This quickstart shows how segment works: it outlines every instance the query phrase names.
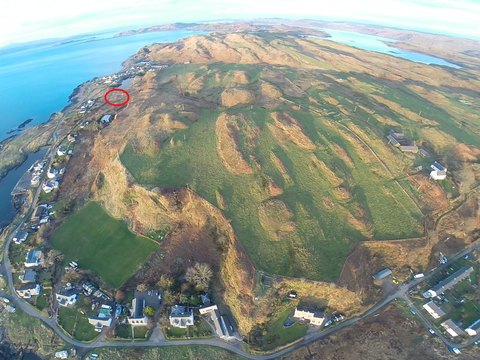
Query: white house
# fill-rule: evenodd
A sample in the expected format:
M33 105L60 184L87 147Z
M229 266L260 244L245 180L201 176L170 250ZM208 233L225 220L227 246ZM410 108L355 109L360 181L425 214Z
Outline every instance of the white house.
M475 336L479 334L480 332L480 319L478 320L477 320L471 325L467 328L466 327L465 332L469 334L471 336Z
M201 315L209 315L211 320L213 324L217 335L221 338L225 339L233 336L233 328L229 320L225 315L221 316L219 311L216 305L212 305L198 309Z
M17 243L15 244L20 244L27 240L29 233L27 232L17 232L13 238L13 242Z
M65 307L74 306L76 302L78 297L78 293L76 291L72 290L65 290L55 294L56 298L57 302L58 300L59 305Z
M423 305L423 308L435 319L437 319L441 317L446 315L445 311L444 311L432 301L429 302Z
M103 327L108 327L111 325L112 319L111 317L103 317L97 316L93 316L88 319L89 323L95 327L95 331L100 332L102 331Z
M53 179L57 176L59 172L58 170L54 168L50 168L48 172L47 171L47 176L49 179Z
M185 307L178 305L174 305L173 307L172 305L171 313L169 318L170 320L170 324L175 327L182 328L188 328L186 327L194 324L193 310L190 309L189 311L185 309Z
M323 322L325 317L323 313L319 311L308 310L308 309L300 307L296 307L295 310L293 317L296 318L300 319L309 320L311 325L318 325L316 326L322 325Z
M131 311L132 315L127 318L129 324L133 326L145 326L148 324L148 320L147 316L144 315L143 310L145 306L145 300L144 300L136 298L132 300L132 307Z
M444 327L444 328L450 336L455 337L456 337L463 334L464 332L463 330L450 319L441 323L441 326Z
M24 263L26 267L32 267L37 266L41 263L42 257L42 252L39 250L30 250L27 254L26 260L25 263Z
M17 290L17 294L22 297L26 299L33 297L31 296L36 296L40 294L40 285L38 284L27 284L20 286Z
M447 174L446 171L431 171L430 175L432 179L437 180L441 180L445 179Z

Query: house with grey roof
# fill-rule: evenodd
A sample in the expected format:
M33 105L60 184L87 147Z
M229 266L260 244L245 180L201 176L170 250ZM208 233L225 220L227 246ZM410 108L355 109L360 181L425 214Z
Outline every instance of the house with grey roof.
M22 283L30 283L35 282L37 277L37 273L35 270L31 269L25 269L24 273L22 275L18 276Z
M455 337L462 335L464 332L461 328L450 319L447 320L441 323L441 325L447 332L450 336Z
M393 129L392 128L389 132L389 136L391 136L396 139L403 139L405 138L405 134L401 132L398 132Z
M21 285L16 291L19 296L23 298L28 299L32 297L32 296L36 296L40 294L41 289L39 284L24 284L26 285Z
M435 319L437 319L441 317L446 315L446 313L441 307L437 305L432 301L429 302L423 305L423 308Z
M439 295L452 288L462 280L466 278L473 272L473 268L470 266L464 266L449 276L445 279L441 281L431 289L423 293L424 298L432 298Z
M27 240L29 233L25 231L21 231L23 232L17 232L13 238L13 242L17 244L20 244Z
M169 318L170 320L170 324L175 327L182 328L187 328L187 326L191 326L194 322L193 311L192 309L188 310L183 306L179 305L174 305L171 309L171 313Z
M40 264L42 261L42 252L39 250L29 250L29 251L27 254L25 263L24 263L26 267L34 267L40 265Z
M404 152L409 152L416 153L420 150L419 149L417 146L411 145L401 145L400 148L401 151Z
M64 290L59 292L55 294L56 299L58 302L60 306L67 307L73 307L75 304L78 298L78 291L75 289L70 289L68 290Z
M143 310L145 306L145 300L143 299L135 298L132 302L131 316L127 317L128 323L133 326L145 326L148 324L148 320L147 316L144 315Z
M391 144L395 147L397 147L401 145L398 141L398 140L393 137L392 135L388 135L387 138Z
M233 328L227 316L225 315L222 316L219 311L217 305L214 305L206 307L200 308L199 311L201 315L208 315L214 327L216 334L221 338L225 339L233 336Z

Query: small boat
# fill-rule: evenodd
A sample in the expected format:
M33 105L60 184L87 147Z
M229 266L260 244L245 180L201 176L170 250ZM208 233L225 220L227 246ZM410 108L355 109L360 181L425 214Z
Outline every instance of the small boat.
M121 310L122 306L120 305L118 305L116 309L116 317L119 317L121 313Z

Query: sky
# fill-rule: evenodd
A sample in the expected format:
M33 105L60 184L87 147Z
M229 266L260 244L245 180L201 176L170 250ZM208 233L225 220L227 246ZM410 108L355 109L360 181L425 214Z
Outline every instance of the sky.
M2 17L0 24L0 47L10 44L50 38L60 38L115 28L130 29L174 22L205 21L223 19L249 19L261 17L279 17L293 19L306 18L371 23L409 29L474 38L480 38L480 0L285 0L103 0L0 0L0 13Z

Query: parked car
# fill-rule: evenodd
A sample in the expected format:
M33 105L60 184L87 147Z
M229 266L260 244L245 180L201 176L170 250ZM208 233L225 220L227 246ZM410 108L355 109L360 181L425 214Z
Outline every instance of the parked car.
M159 296L159 292L157 290L156 295L157 296Z
M330 320L325 323L325 327L327 327L333 324L333 320Z
M152 295L152 291L148 291L148 296L151 296Z
M416 311L412 308L410 308L410 311L414 314L416 314Z
M435 333L433 329L431 328L428 329L428 330L431 334L435 335Z

